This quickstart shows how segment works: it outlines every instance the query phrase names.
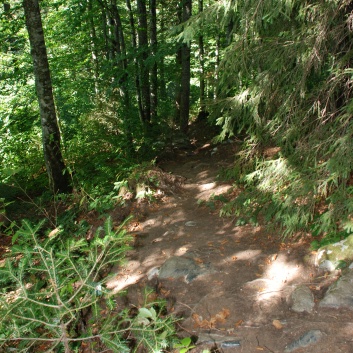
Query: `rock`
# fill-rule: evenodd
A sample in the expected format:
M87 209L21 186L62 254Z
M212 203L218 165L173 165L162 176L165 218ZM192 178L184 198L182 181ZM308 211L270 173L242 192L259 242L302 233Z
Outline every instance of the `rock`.
M225 349L226 348L236 348L241 346L241 344L239 340L229 340L221 342L221 348Z
M302 285L295 288L291 295L291 309L295 312L299 313L302 312L306 312L310 313L313 309L315 304L314 301L314 297L310 289L306 286Z
M193 221L189 221L185 223L185 226L192 227L196 226L197 224L197 223Z
M353 234L345 239L339 242L332 244L330 244L320 248L317 252L315 261L315 265L321 269L327 271L334 271L342 262L351 263L353 260Z
M223 348L233 348L240 347L241 343L239 339L234 337L220 335L216 334L208 333L203 333L199 335L197 342L197 344L215 344L219 345Z
M159 273L159 278L174 278L185 277L187 283L189 283L197 277L202 274L206 273L208 270L207 266L203 265L203 266L199 265L191 258L174 256L165 261L165 262L161 267Z
M150 280L154 278L154 277L158 277L160 270L158 267L154 267L152 268L148 271L147 276L148 280Z
M326 308L339 308L344 307L348 308L353 309L353 270L347 270L339 280L330 286L323 299L318 306L322 308L328 307Z
M295 351L295 350L300 348L307 347L319 341L321 338L323 334L320 330L311 330L306 333L299 338L299 339L295 340L288 345L286 347L284 353L289 353Z

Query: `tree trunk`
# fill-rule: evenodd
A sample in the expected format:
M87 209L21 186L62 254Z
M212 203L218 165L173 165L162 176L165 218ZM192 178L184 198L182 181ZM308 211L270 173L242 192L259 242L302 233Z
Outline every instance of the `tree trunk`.
M199 35L199 53L200 73L200 111L199 116L203 117L206 113L205 100L205 78L204 57L204 44L203 35ZM199 13L203 13L203 0L199 0L198 3L199 7L198 9Z
M151 53L153 56L154 61L151 70L151 93L150 91L151 99L150 103L151 105L151 119L154 123L157 119L158 91L158 69L156 57L157 45L157 27L156 4L156 0L150 0L150 39Z
M189 119L190 101L190 55L191 57L190 43L183 43L181 50L182 69L181 78L181 88L180 111L180 130L185 133L187 132L188 128ZM184 0L183 5L183 22L187 21L191 17L192 5L192 0Z
M117 0L112 0L111 6L113 19L114 19L115 30L117 41L119 44L119 61L123 70L121 77L119 79L119 83L121 87L121 94L124 102L123 107L123 115L124 128L127 140L128 149L130 154L134 154L132 127L130 115L131 102L130 101L129 86L128 63L126 56L126 47L121 18L117 4Z
M46 169L49 177L49 185L52 191L56 193L61 192L67 192L71 190L69 176L65 171L65 167L60 146L60 133L57 119L52 90L52 86L44 36L38 0L23 0L23 4L26 21L26 25L29 37L33 62L35 80L41 120L42 132L42 139Z
M92 6L92 0L88 0L88 4L87 2L89 15L90 35L91 55L93 67L94 80L95 94L98 95L99 91L99 69L98 52L96 47L97 39L96 31L94 22Z
M180 44L177 49L176 56L176 67L175 72L176 76L175 85L175 108L174 123L175 125L180 127L180 112L181 92L181 88L182 72L181 67L182 69L182 53L181 44ZM181 24L183 20L182 18L183 12L182 2L178 2L177 9L177 15L178 23Z
M149 70L148 66L146 64L148 57L148 46L147 19L146 0L137 0L138 29L137 31L138 37L139 61L138 59L141 92L142 110L142 122L145 128L150 123L151 119L150 95Z
M159 70L159 89L160 97L162 100L166 100L167 98L166 84L165 75L165 71L164 56L162 56L159 60L158 66ZM164 12L164 8L163 3L161 3L160 16L160 32L162 37L161 42L164 42L164 33L166 32L165 23Z
M141 93L140 84L140 80L138 72L138 63L136 58L135 57L134 61L136 73L135 74L135 78L136 94L138 106L140 120L143 121L143 111ZM135 28L135 23L133 14L130 0L126 0L126 4L128 9L131 34L131 41L132 49L133 47L137 53L137 42Z

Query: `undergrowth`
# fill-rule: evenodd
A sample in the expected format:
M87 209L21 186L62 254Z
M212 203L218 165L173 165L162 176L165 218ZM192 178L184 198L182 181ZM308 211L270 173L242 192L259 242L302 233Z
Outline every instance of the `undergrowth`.
M322 178L316 179L317 175L312 173L312 169L294 158L289 158L280 153L272 158L266 158L262 155L256 154L245 154L246 148L239 155L234 167L222 172L222 178L230 179L235 181L235 188L239 190L237 196L230 201L224 203L220 212L221 216L236 216L242 224L247 223L257 224L261 218L270 229L279 229L283 238L297 234L304 234L309 233L319 238L315 243L315 247L340 240L353 233L353 224L351 216L353 210L352 206L353 188L344 181L328 183L328 176L323 167L321 172Z
M0 346L3 352L14 349L18 352L81 352L86 346L99 353L111 349L115 352L128 352L143 346L150 352L159 352L172 345L175 335L175 319L166 313L164 302L159 300L151 302L146 301L144 306L132 312L127 309L117 308L115 299L117 294L113 294L105 285L110 278L111 265L121 264L129 247L130 239L121 225L117 230L113 230L112 221L108 218L103 227L99 227L91 240L63 231L51 232L48 236L43 228L44 221L34 224L28 221L23 221L22 226L13 237L13 246L0 270L1 295L0 300Z

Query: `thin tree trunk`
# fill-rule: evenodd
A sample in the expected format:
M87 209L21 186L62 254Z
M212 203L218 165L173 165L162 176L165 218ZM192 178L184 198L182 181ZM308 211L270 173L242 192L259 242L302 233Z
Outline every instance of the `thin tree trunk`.
M203 35L199 35L199 53L200 73L200 111L199 116L204 116L206 112L205 101L205 79L204 58L204 44ZM203 13L203 0L199 0L198 3L198 9L199 13Z
M65 171L65 167L60 146L60 133L55 109L50 72L39 6L38 0L23 0L23 4L26 22L26 26L28 31L33 62L35 80L41 120L42 132L42 139L44 154L44 158L49 179L49 183L50 187L53 192L67 192L71 190L69 176Z
M148 34L147 17L146 0L137 0L137 5L138 27L137 33L138 35L138 48L140 53L138 62L139 66L140 85L141 89L142 113L142 122L145 128L150 123L151 119L150 92L149 73L149 69L146 63L148 56Z
M182 50L181 45L177 48L176 57L176 66L175 95L175 107L174 124L180 127L180 111L181 95L181 91L182 69ZM181 24L183 20L183 10L182 3L178 1L177 10L177 15L178 23Z
M140 84L140 80L138 72L138 63L136 58L135 57L134 62L136 71L135 78L136 94L138 106L140 121L143 121L143 111L141 93ZM131 44L132 46L135 50L137 53L137 43L135 27L135 23L130 0L126 0L126 4L128 9L129 14L129 18L131 33Z
M160 92L160 96L162 100L165 100L167 95L166 91L165 70L164 60L164 56L162 56L159 61L159 82L160 82L159 86ZM165 29L164 8L163 3L161 4L160 15L160 19L161 17L160 24L160 31L162 35L165 33L166 29ZM163 43L164 39L164 35L161 40Z
M126 47L121 18L117 5L117 0L112 0L112 4L111 4L114 21L116 37L119 44L119 61L122 65L123 72L120 78L119 82L121 86L121 94L124 102L123 106L124 118L123 116L125 135L126 133L129 152L130 154L134 154L133 141L132 128L130 114L130 106L131 108L129 91L128 62L126 56Z
M156 56L157 48L157 25L156 4L156 0L150 0L150 38L151 54L154 60L151 70L151 93L150 91L151 97L151 119L154 123L157 119L158 97L158 69Z
M189 119L190 103L190 79L191 75L190 70L190 55L191 57L190 43L183 43L181 50L182 58L181 56L182 62L181 87L180 113L180 130L185 133L187 132L188 128ZM192 0L184 0L183 5L183 22L187 21L191 16L192 4Z
M110 52L111 52L109 43L109 39L107 21L107 16L106 11L104 7L102 7L101 19L102 29L102 33L104 41L105 54L105 58L109 60L110 56Z
M99 92L99 68L98 53L96 47L97 38L96 33L92 8L92 0L88 0L89 23L90 27L91 50L91 54L93 67L94 79L94 84L96 96Z

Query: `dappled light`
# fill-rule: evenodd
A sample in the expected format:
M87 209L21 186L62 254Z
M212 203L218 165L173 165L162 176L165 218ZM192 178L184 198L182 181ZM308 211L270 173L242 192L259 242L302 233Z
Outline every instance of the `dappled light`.
M0 351L84 353L93 352L202 353L234 351L252 352L353 352L352 332L353 308L353 118L353 1L340 1L150 0L62 0L58 1L4 0L0 6L0 342Z

